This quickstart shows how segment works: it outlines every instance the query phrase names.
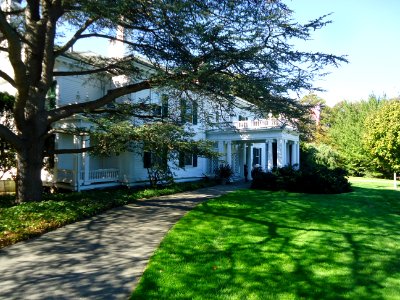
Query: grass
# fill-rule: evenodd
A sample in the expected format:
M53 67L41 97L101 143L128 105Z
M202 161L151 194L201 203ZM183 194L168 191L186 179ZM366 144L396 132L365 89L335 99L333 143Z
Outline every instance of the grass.
M391 190L392 182L383 180L369 180L352 178L354 192L337 195L315 195L281 192L242 190L201 204L179 221L165 238L151 260L138 286L132 295L132 299L400 299L400 191Z
M151 189L133 190L127 189L91 191L76 193L45 195L45 200L41 202L30 202L17 205L13 205L14 196L6 195L0 196L0 248L13 244L17 242L37 236L65 225L96 215L109 209L131 203L139 199L171 194L184 191L197 189L203 187L216 184L212 181L199 181L201 182L181 183L168 187L157 189Z

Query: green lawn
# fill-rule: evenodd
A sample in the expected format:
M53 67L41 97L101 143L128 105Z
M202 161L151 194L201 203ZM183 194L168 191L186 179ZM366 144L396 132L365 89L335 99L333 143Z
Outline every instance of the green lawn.
M316 195L250 190L242 190L201 204L182 219L170 232L157 250L131 299L400 299L400 191L392 191L392 182L383 180L371 180L352 178L354 192L337 195Z

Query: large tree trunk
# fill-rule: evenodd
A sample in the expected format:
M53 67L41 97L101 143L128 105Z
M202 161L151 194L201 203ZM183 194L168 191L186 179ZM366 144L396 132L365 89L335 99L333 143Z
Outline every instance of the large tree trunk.
M43 160L43 143L40 141L36 141L35 143L28 145L18 153L17 158L17 196L16 200L18 203L30 201L42 201L42 189L41 172Z

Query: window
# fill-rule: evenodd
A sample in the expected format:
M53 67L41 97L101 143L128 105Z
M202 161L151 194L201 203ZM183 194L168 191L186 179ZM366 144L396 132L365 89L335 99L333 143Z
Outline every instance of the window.
M57 81L54 80L52 83L46 96L46 104L48 109L53 109L56 107L57 89Z
M148 151L144 151L143 154L143 167L146 168L151 168L155 167L162 168L166 167L168 163L168 152L166 151L162 151L161 149L160 154L156 154L155 152Z
M197 167L198 163L198 158L197 154L186 153L184 152L180 152L179 155L179 167L184 168L182 167L189 166Z
M259 148L253 148L253 166L257 165L261 166L261 150L263 149Z
M148 151L144 151L143 156L143 167L146 168L151 168L152 165L151 152Z
M180 102L181 110L181 123L183 124L188 122L194 124L192 125L197 125L198 121L197 114L198 116L198 106L197 102L189 101L185 99L181 99L181 104Z
M161 117L163 118L167 118L168 116L168 112L169 114L168 109L169 111L168 102L168 96L164 94L163 94L161 98Z

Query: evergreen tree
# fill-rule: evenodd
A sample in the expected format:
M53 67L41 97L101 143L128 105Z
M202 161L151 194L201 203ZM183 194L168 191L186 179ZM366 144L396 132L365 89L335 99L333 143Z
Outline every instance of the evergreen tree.
M0 77L17 90L13 113L15 129L0 123L0 137L6 140L17 152L18 165L17 192L19 201L40 200L42 184L40 174L53 124L79 113L93 112L121 96L147 89L161 86L180 91L187 90L225 104L232 103L234 97L241 97L258 106L261 112L281 113L293 117L299 117L302 113L300 105L288 96L292 91L312 90L312 82L324 66L344 62L345 58L318 52L305 52L294 50L292 39L308 40L311 33L329 23L323 16L306 24L298 24L292 20L292 11L281 1L240 0L172 1L157 0L149 1L140 0L98 1L85 0L71 1L67 0L29 1L6 1L12 5L2 5L0 12L0 52L6 55L13 72L0 71ZM105 72L126 75L130 80L125 84L108 91L104 96L84 102L58 107L52 107L46 104L46 97L53 85L55 76L77 76L91 74L100 75ZM94 37L103 38L123 43L130 48L125 56L117 59L83 58L92 66L91 70L60 71L54 69L56 59L70 51L77 41ZM138 58L147 58L155 72L145 74L133 65ZM74 32L63 42L58 38L66 34L65 27ZM116 36L117 27L124 29L124 37Z

